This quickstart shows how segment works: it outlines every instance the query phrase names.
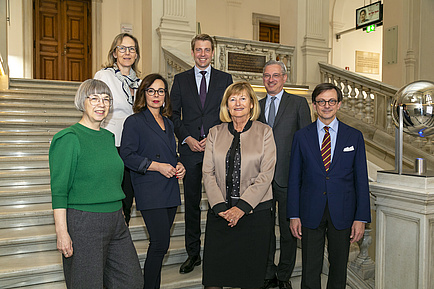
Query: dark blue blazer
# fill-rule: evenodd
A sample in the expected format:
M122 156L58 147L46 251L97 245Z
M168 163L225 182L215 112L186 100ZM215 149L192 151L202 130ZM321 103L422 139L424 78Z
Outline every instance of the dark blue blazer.
M145 110L128 117L125 121L121 141L120 154L125 164L131 171L131 176L136 202L136 206L138 210L143 210L172 207L180 205L180 191L178 181L175 177L168 179L159 172L155 171L148 171L147 168L152 160L153 161L164 163L168 163L175 167L178 161L177 159L176 146L173 124L170 120L164 117L165 132L162 130L149 110Z
M350 228L355 220L369 222L371 221L370 210L370 201L364 140L361 132L339 121L336 144L331 165L328 172L325 171L320 151L316 122L313 123L295 133L292 148L289 174L287 208L287 218L301 218L302 226L313 229L318 227L323 215L327 202L332 222L336 229L340 230Z
M206 136L210 128L220 123L219 115L221 100L226 89L232 82L232 76L225 72L215 69L211 67L210 81L204 107L202 107L198 92L193 66L193 68L175 75L170 95L173 112L172 118L175 128L175 133L179 141L179 152L184 161L201 162L203 158L203 152L192 152L187 144L182 145L183 140L189 136L199 140L201 128L202 124Z

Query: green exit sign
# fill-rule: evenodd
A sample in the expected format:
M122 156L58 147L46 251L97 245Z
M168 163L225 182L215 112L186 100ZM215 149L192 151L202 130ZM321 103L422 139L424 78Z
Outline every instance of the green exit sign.
M376 26L374 25L376 24L373 24L366 27L366 32L368 33L374 31L375 31Z

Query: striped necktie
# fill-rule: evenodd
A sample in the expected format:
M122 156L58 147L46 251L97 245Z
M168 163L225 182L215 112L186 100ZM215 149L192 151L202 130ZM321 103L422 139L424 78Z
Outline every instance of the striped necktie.
M328 172L330 166L331 160L331 141L330 137L329 128L328 126L324 126L325 134L322 143L321 148L321 152L322 158L326 172Z

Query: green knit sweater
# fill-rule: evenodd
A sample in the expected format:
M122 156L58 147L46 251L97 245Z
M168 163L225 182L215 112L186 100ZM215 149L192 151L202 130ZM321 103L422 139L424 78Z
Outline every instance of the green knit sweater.
M125 196L121 188L124 166L115 146L113 134L107 130L101 129L98 131L90 129L78 123L59 132L54 136L50 146L49 157L51 185L52 199L52 208L71 208L83 211L94 212L113 212L119 210L122 205L122 200Z

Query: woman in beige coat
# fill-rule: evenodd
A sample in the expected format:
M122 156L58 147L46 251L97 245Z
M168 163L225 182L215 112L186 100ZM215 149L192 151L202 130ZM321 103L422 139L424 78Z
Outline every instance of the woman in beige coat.
M223 97L220 109L220 118L223 123L212 128L208 134L203 164L203 173L204 183L210 207L208 212L205 236L203 272L203 283L206 288L238 287L245 288L258 288L263 284L267 261L270 233L272 226L272 194L271 183L273 178L276 159L276 150L272 130L269 126L257 121L260 111L257 98L250 84L246 82L237 82L227 88Z

